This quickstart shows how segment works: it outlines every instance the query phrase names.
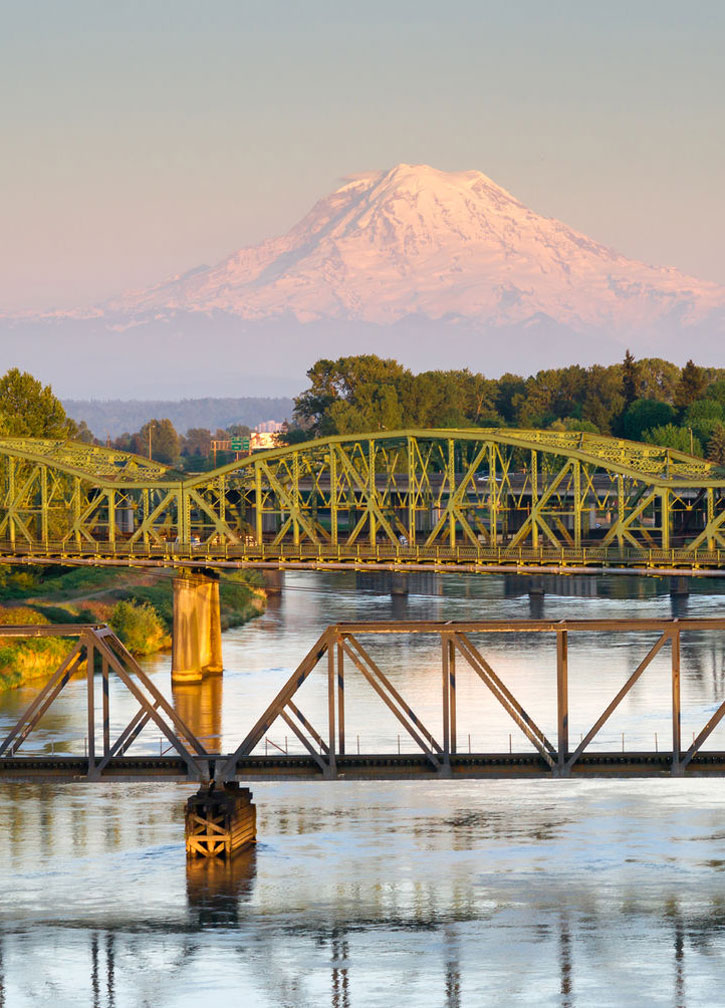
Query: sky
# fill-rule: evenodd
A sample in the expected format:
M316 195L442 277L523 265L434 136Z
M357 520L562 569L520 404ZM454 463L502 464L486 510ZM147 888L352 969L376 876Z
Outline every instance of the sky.
M725 4L720 0L610 0L605 4L566 0L431 0L352 3L345 0L204 0L126 0L122 3L28 0L4 5L0 49L0 222L0 312L87 306L127 289L140 288L286 230L345 175L408 161L448 169L480 169L539 213L555 217L634 258L725 283L725 60Z

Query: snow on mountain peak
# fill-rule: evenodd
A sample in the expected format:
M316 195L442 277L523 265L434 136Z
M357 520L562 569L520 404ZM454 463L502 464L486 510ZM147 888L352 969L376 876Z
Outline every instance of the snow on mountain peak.
M320 200L287 234L236 252L215 266L190 271L143 292L130 294L103 307L107 310L133 314L182 310L196 312L223 311L251 321L292 316L301 322L332 319L388 324L415 314L434 320L457 318L479 325L509 325L544 316L576 330L611 328L622 330L649 329L676 315L682 324L698 322L710 312L725 305L725 289L686 276L671 268L658 268L631 261L556 220L538 215L478 170L445 172L426 165L400 164L387 171L364 172L344 178L340 187Z

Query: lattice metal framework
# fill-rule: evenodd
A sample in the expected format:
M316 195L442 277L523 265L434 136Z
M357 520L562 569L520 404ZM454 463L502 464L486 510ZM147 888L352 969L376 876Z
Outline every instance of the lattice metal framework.
M401 562L475 563L559 561L574 565L608 561L725 566L725 471L709 462L669 449L585 433L499 429L382 432L325 439L254 455L208 473L188 476L133 455L75 443L16 439L0 441L0 557L180 563L305 561L397 564Z

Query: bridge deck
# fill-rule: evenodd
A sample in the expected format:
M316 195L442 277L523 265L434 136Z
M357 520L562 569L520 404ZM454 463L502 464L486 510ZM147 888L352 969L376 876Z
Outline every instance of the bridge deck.
M436 770L424 755L361 754L336 757L336 767L322 769L312 757L276 755L252 756L238 759L236 779L241 782L266 780L285 781L373 781L423 779L469 780L484 779L541 778L554 779L558 776L536 752L528 753L479 753L450 755L450 762ZM112 758L99 777L94 777L89 758L73 756L26 756L0 758L0 780L29 782L96 783L187 781L194 780L183 760L175 756L128 756ZM725 751L708 751L697 753L686 767L672 774L672 752L630 751L584 753L566 775L571 779L583 778L702 777L725 777ZM213 776L214 764L223 764L231 757L226 754L213 756L209 768Z

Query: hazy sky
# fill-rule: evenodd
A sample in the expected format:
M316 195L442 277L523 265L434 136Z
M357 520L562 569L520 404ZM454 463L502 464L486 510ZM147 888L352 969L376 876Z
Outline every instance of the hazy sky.
M725 283L725 59L725 4L720 0L523 0L307 1L251 0L121 0L27 0L3 5L0 57L2 152L0 159L0 310L87 304L129 287L143 286L285 230L343 175L406 161L448 169L479 168L540 213L556 217L629 255Z

